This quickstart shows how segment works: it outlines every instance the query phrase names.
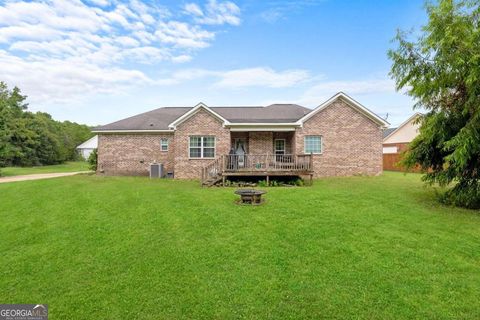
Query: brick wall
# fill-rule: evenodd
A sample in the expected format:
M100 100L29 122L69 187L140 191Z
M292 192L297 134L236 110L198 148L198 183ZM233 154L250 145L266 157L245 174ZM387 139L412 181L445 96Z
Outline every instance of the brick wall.
M315 176L339 176L359 174L375 175L382 172L382 132L379 126L363 115L349 106L344 100L338 99L329 106L305 122L303 128L297 128L294 137L292 132L264 132L232 133L222 126L222 122L207 111L201 110L178 126L176 132L171 134L99 134L98 151L98 170L110 175L148 175L149 169L149 164L155 160L164 164L167 171L175 171L175 177L182 179L200 179L201 169L213 159L189 159L189 137L195 135L203 135L216 136L216 157L229 153L233 137L246 137L248 142L248 154L270 154L274 152L273 142L274 138L286 138L286 153L304 154L304 135L321 135L323 139L323 154L313 156ZM160 138L169 138L169 152L160 151Z
M149 175L149 165L154 161L164 164L166 171L173 171L173 161L174 151L173 134L99 134L98 147L98 172L108 175ZM161 138L165 138L169 139L169 150L165 152L160 150L160 142Z
M305 135L321 135L323 138L323 153L319 155L314 155L313 162L316 177L329 176L346 176L358 174L376 175L382 173L382 131L377 124L349 106L344 100L338 99L329 106L316 114L305 122L303 128L297 129L295 143L296 152L300 154L304 153L304 139Z
M201 168L214 160L211 159L189 159L189 137L195 135L207 135L216 137L216 157L229 153L230 147L230 131L222 126L222 122L207 111L201 110L182 123L177 127L174 138L175 146L175 160L174 169L176 178L185 179L197 179L201 177Z
M249 154L273 154L273 132L249 132Z

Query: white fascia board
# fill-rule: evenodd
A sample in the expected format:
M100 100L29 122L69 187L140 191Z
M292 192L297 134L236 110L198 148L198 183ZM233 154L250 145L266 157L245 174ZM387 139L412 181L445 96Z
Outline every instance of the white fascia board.
M295 131L295 127L267 127L263 126L259 127L249 126L244 127L238 126L240 127L230 127L230 131L233 132L239 132L258 131L280 131L284 132Z
M226 126L232 127L241 126L287 126L296 127L300 126L298 124L294 122L282 123L271 123L273 122L267 123L242 123L238 122L236 123L230 123Z
M339 98L343 98L349 105L353 107L362 113L373 121L377 123L383 127L388 127L390 124L385 120L380 117L365 107L361 104L342 92L339 92L329 99L320 105L312 111L297 121L297 125L303 126L304 122L316 114L330 105L334 101Z
M172 133L175 131L170 129L168 130L94 130L91 132L100 134L105 133Z
M251 131L295 131L298 125L294 123L231 123L227 126L232 132Z
M171 123L170 123L168 127L172 129L176 129L176 126L180 124L192 116L196 113L202 108L216 117L222 121L224 126L230 123L229 122L229 121L224 118L220 115L211 109L206 105L201 102L196 105L196 106L186 113L181 116Z

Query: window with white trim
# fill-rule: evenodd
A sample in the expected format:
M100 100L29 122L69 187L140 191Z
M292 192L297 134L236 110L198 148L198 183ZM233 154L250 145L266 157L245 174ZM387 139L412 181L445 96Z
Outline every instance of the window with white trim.
M314 154L321 154L322 152L322 136L316 135L309 135L304 137L304 153L307 154L313 153Z
M215 158L215 136L191 136L189 144L189 158Z
M168 147L169 141L167 138L161 138L160 143L160 147L161 151L168 151Z

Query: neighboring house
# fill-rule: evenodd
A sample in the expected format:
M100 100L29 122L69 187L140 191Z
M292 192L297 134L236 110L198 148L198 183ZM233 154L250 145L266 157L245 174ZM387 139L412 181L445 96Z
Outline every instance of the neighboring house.
M388 123L344 93L340 92L313 110L294 104L275 104L264 107L210 107L200 102L196 107L175 108L161 108L93 129L98 135L98 172L110 175L148 175L150 163L157 162L164 164L165 171L181 179L219 180L226 176L241 175L264 176L293 175L299 176L312 175L317 177L330 176L345 176L358 174L375 175L382 173L382 134Z
M89 139L78 146L76 148L79 154L86 160L87 160L94 149L97 149L98 143L98 135L95 135L95 136Z
M404 122L398 128L389 128L384 131L383 148L383 164L384 170L392 170L401 171L405 170L397 164L400 159L401 153L408 149L408 144L418 135L419 125L416 121L421 115L421 113L415 113Z

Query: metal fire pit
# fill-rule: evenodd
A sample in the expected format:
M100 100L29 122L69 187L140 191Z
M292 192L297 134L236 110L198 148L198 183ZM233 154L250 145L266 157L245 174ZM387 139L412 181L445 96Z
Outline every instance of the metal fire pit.
M235 194L240 195L241 198L240 201L241 204L248 204L257 205L262 203L262 201L261 196L267 192L262 190L246 189L240 189L235 191Z

